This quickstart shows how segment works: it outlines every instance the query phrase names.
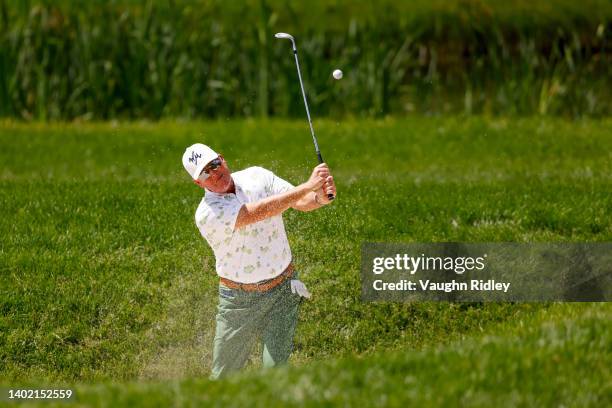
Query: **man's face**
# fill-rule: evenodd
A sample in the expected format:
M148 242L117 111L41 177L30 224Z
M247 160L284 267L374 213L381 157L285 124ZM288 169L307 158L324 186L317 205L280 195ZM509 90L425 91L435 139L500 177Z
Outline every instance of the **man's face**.
M209 162L205 167L197 180L195 180L196 184L213 192L220 193L224 193L228 191L232 185L232 181L230 169L228 168L227 164L222 155L218 155L222 165L212 169ZM205 175L204 173L208 173L208 176L204 181Z

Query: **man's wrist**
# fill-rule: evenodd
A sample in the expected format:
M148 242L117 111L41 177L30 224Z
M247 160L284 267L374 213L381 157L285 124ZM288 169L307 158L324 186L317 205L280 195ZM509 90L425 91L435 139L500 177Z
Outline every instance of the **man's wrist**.
M305 183L298 185L298 187L297 187L302 195L306 195L310 193L311 192L315 192L316 190L317 189L313 189L307 184L309 183Z

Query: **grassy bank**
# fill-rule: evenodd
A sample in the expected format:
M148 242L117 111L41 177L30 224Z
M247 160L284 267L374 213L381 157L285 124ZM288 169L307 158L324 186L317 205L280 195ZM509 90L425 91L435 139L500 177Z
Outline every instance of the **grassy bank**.
M157 384L108 384L101 386L83 386L77 388L78 400L93 406L144 406L148 405L209 406L362 406L405 406L409 404L441 407L463 405L478 407L551 406L571 406L598 407L610 404L609 386L611 378L609 368L612 361L608 352L612 330L609 306L604 304L585 305L558 305L529 317L512 320L483 335L475 334L461 341L420 351L407 350L381 353L362 359L347 358L315 363L309 366L270 371L264 374L247 373L222 382L213 383L203 380L173 381Z

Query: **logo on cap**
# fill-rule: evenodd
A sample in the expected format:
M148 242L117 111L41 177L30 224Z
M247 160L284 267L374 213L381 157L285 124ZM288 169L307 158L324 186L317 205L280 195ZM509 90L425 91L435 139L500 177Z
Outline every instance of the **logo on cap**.
M202 155L200 154L198 154L194 151L193 150L191 156L188 161L191 162L193 162L196 166L197 164L197 159L202 157Z

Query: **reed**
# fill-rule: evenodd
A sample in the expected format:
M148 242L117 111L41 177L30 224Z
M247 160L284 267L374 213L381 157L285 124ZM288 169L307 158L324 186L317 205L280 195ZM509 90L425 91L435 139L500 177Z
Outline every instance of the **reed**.
M610 41L612 26L612 3L606 0L512 1L482 0L397 2L388 0L373 2L347 0L298 2L251 0L239 3L214 0L50 1L0 1L0 116L36 120L229 117L270 116L304 116L290 51L285 44L273 41L274 31L288 31L296 35L311 105L316 116L380 116L410 113L440 114L447 113L530 115L605 116L611 113L612 52ZM330 76L336 66L346 71L344 79L336 83Z

